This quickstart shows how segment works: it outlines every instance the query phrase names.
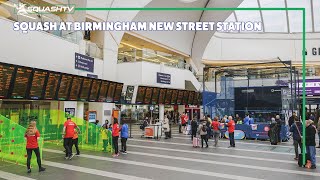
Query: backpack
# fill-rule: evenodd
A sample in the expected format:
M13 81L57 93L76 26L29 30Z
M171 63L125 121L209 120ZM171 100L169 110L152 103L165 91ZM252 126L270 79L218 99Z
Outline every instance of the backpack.
M207 128L206 125L203 125L202 127L202 131L205 132L207 132Z

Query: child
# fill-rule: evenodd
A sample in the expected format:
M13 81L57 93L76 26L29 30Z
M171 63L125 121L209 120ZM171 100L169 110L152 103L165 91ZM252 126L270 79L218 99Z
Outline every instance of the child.
M105 124L101 129L101 134L102 138L101 136L103 143L103 152L106 152L107 151L107 147L109 143L108 140L108 131L109 131L107 127L109 125Z
M72 139L73 145L72 146L74 145L76 149L77 153L76 156L79 156L80 154L79 148L78 145L78 132L79 131L75 130L74 135ZM72 152L72 147L71 149Z
M119 151L123 154L127 154L126 150L127 148L126 149L126 144L128 137L128 125L126 123L122 122L121 123L122 127L121 128L121 151Z

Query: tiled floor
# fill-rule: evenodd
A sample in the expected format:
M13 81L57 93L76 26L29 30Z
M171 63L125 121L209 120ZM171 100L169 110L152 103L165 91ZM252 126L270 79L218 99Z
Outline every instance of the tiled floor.
M63 149L59 146L47 146L43 151L43 163L47 171L39 174L36 167L31 174L26 174L26 167L14 165L0 161L0 178L9 179L8 176L4 177L4 172L14 174L22 179L28 178L33 179L50 180L67 180L75 179L79 180L114 179L156 179L193 180L197 179L201 180L210 179L234 179L253 180L264 179L299 180L304 179L308 180L320 178L320 170L311 170L297 167L297 162L293 160L293 149L290 141L277 146L272 146L266 141L236 141L236 148L228 149L228 140L220 140L219 147L215 148L211 139L209 149L203 148L192 148L190 137L181 134L173 133L173 138L166 140L162 138L159 140L140 138L138 130L133 131L134 138L128 140L128 154L113 158L108 154L101 152L82 151L80 157L75 157L71 160L64 160ZM316 153L320 154L318 148Z

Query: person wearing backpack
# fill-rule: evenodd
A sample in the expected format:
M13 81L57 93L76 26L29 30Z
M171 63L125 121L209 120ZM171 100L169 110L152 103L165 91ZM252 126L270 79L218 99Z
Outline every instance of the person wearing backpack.
M206 148L208 148L208 143L207 134L207 130L206 121L203 122L203 123L199 125L199 127L198 132L201 138L201 144L203 149L203 142L204 140L206 144Z
M293 136L293 143L295 151L295 156L294 160L298 160L299 156L298 145L300 148L301 153L302 151L301 152L302 146L301 135L302 129L302 124L298 118L296 117L295 117L293 122L290 128L290 132L292 132Z

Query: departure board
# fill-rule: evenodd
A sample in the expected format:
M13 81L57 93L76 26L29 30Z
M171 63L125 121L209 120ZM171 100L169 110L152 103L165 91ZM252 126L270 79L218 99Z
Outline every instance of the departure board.
M32 69L30 68L22 67L18 67L16 73L15 79L14 80L12 93L11 98L17 99L21 99L26 98L26 93L29 83L30 78L32 74Z
M194 99L193 98L193 103L194 105L198 105L199 93L200 92L195 92Z
M103 80L101 84L100 90L99 93L98 101L101 102L106 102L106 97L109 85L109 83L110 82L106 81Z
M193 104L194 94L196 92L191 91L193 92L189 92L188 104L192 105Z
M177 104L180 105L182 104L183 99L183 95L184 91L180 90L179 89L177 100Z
M58 85L61 74L60 73L50 72L49 71L49 75L48 80L46 86L45 92L45 96L44 99L49 100L55 99L55 97L57 90Z
M172 90L173 92L172 93L171 104L176 104L178 95L178 90Z
M116 87L116 83L114 82L110 82L107 94L107 100L106 98L107 102L113 102L113 98Z
M10 85L14 71L14 67L15 66L11 65L0 64L0 98L8 98L8 93L10 86Z
M168 89L160 89L159 98L159 104L164 104L165 102L166 90Z
M74 75L72 82L71 90L70 91L69 100L78 100L81 86L82 82L84 78L83 77L75 76Z
M117 83L114 95L113 102L116 103L120 102L122 92L123 86L123 84L121 83Z
M146 87L143 87L139 86L138 89L136 99L136 104L143 104L144 100L145 93L146 89Z
M171 102L172 94L173 90L171 89L167 89L166 94L165 100L165 104L170 104Z
M29 94L29 98L37 100L42 99L43 92L46 78L48 73L47 71L39 70L35 70L33 76L32 82L31 84L31 88Z
M189 91L184 91L182 104L187 105L188 103L188 101Z
M155 105L158 104L159 96L160 92L160 88L153 88L153 91L151 104Z
M151 101L153 89L152 87L148 87L147 86L145 95L144 100L144 104L151 104Z
M93 79L88 78L84 78L81 89L80 96L80 100L83 101L87 101L89 97L89 94L91 90L90 87L91 89L91 84Z
M95 79L94 81L93 79L91 91L89 99L89 101L97 101L99 89L100 89L101 80L99 80Z
M60 86L58 92L58 100L66 100L68 99L68 95L70 87L71 87L72 77L71 75L63 74L61 78Z

